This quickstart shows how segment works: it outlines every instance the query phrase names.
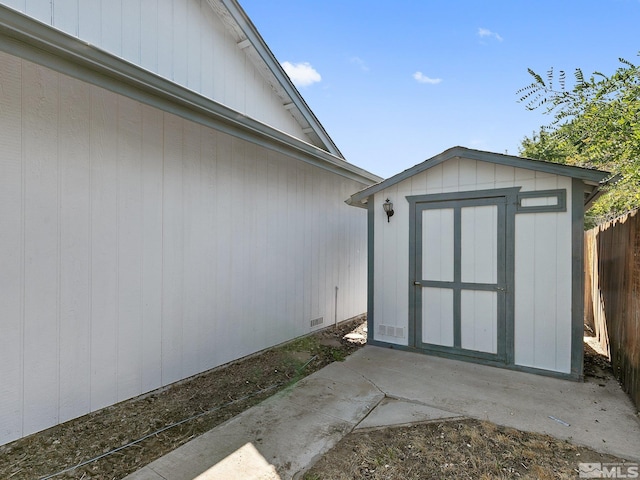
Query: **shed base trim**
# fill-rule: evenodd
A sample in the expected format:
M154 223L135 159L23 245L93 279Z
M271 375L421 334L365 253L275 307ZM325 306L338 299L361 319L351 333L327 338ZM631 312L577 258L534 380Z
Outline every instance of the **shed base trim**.
M368 345L405 351L455 360L473 363L527 373L539 375L578 382L583 381L583 376L572 373L566 373L532 367L510 364L506 364L502 362L474 357L467 357L451 353L436 351L427 351L413 347L376 340L370 338L366 340Z

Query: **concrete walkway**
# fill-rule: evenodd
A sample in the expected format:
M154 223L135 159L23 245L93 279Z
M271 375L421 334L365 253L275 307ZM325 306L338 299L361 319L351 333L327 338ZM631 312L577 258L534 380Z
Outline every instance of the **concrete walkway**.
M307 377L288 390L279 393L152 463L126 478L132 480L282 479L299 478L306 469L352 430L427 421L442 418L471 417L523 430L544 433L640 463L640 421L630 400L613 379L603 386L593 381L579 383L395 350L367 346L340 363L334 363Z

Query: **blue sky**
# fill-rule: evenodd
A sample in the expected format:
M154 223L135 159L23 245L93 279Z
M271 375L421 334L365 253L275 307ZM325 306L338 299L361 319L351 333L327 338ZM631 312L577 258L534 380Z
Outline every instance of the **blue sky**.
M579 66L587 75L597 70L610 75L619 65L618 56L640 64L640 0L562 0L527 2L518 0L486 1L426 0L382 2L374 0L239 0L278 60L289 71L302 95L348 161L383 177L389 177L453 146L460 146L517 155L521 140L551 120L540 112L530 112L517 102L516 90L532 82L526 68L545 74L550 67L571 73Z

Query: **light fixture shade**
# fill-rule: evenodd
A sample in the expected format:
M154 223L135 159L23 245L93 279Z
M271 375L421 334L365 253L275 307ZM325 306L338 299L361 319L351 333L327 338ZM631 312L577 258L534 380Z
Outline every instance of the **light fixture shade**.
M393 205L388 198L387 198L385 202L383 204L383 208L387 216L388 222L390 221L390 217L394 215Z

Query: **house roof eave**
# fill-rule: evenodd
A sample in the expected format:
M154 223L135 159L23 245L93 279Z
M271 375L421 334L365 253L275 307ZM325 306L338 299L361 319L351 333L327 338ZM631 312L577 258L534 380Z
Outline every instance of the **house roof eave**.
M365 184L381 181L380 177L350 163L339 156L269 126L131 63L8 7L0 5L0 50L70 76L191 120L287 154L306 162Z

